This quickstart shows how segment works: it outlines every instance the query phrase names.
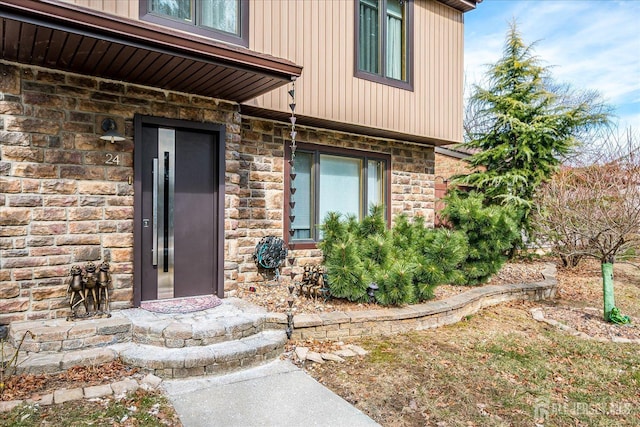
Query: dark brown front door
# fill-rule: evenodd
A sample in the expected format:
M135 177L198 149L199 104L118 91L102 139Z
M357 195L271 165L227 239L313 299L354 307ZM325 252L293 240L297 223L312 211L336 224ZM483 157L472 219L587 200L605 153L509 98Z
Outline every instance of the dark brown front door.
M137 256L138 261L134 273L140 287L139 296L141 301L222 293L222 247L224 204L223 183L224 160L223 139L217 126L205 126L186 122L136 117L136 128L136 187Z

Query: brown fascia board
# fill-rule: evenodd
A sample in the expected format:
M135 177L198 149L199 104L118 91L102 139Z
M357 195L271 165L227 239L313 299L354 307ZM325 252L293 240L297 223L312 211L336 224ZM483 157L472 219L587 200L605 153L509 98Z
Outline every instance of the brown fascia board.
M147 45L151 45L179 53L187 53L203 59L214 59L219 62L241 69L251 69L280 78L287 79L301 76L302 67L289 61L235 46L215 41L192 34L188 34L146 22L129 19L55 0L0 0L0 10L18 13L22 17L31 17L37 24L39 19L51 23L58 23L63 28L74 28L108 36L116 35L124 39Z
M461 151L457 149L451 147L457 147L457 145L450 146L439 146L435 148L435 153L454 158L465 160L472 156L472 153L464 151Z
M464 12L468 12L475 9L478 4L482 2L482 0L436 0L438 1L464 13Z

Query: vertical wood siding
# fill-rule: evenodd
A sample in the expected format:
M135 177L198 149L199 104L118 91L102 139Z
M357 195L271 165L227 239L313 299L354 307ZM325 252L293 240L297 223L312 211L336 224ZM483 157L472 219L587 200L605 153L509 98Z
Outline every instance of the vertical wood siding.
M63 1L96 10L102 11L123 17L133 19L138 19L138 6L139 4L137 0L63 0Z
M413 92L354 77L355 41L354 0L259 0L250 2L250 49L290 60L304 67L302 76L297 83L297 114L342 122L351 123L458 142L462 140L463 40L463 14L434 0L414 0L414 39ZM65 0L71 3L138 20L138 0ZM288 111L287 86L252 100L248 104L281 111Z
M463 13L431 0L416 0L414 6L414 91L407 91L354 77L355 33L353 0L311 0L305 1L261 0L251 3L250 32L250 49L290 60L304 66L302 77L297 82L297 113L342 122L352 123L452 141L462 141L463 43ZM282 88L248 102L253 105L287 112L287 88Z

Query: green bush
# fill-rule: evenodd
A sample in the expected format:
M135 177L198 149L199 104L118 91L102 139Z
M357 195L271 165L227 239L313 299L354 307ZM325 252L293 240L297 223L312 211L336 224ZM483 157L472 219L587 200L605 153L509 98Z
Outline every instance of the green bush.
M461 272L464 276L464 282L468 285L475 285L485 282L502 267L507 258L508 252L518 240L520 236L516 220L518 213L509 207L493 205L485 206L483 196L479 193L474 192L465 194L454 193L447 196L445 201L446 206L442 213L443 218L453 229L461 231L466 235L469 249L466 259L461 265Z
M377 302L383 305L399 305L433 299L435 287L441 284L461 282L460 273L455 269L466 256L467 250L466 237L460 232L441 229L435 230L425 227L423 218L418 217L412 222L402 215L397 218L395 227L391 231L386 228L382 209L374 207L368 216L358 223L351 218L342 219L335 213L328 214L322 227L324 238L319 247L323 250L329 281L329 287L333 296L359 302L367 301L369 284L376 283L378 287L375 296Z
M482 195L475 193L469 194L448 196L443 216L452 229L426 227L423 218L418 217L410 221L404 214L397 217L393 229L388 231L381 207L373 207L369 215L359 222L353 217L342 218L338 213L329 213L322 226L324 240L318 246L323 252L328 275L328 285L333 296L359 302L369 301L368 288L371 283L377 283L378 289L375 293L376 301L383 305L400 305L433 299L435 287L442 284L456 284L473 285L483 283L500 269L507 258L507 253L519 236L515 218L516 213L508 208L497 206L485 206Z

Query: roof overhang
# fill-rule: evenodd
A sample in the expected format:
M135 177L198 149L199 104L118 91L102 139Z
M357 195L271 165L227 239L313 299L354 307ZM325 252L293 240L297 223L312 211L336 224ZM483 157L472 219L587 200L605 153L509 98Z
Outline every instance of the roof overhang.
M210 40L196 35L184 33L141 21L132 20L53 0L0 0L0 58L9 61L194 94L240 102L248 100L286 84L302 73L302 67L286 60L254 52L244 48Z
M472 156L472 153L458 150L451 147L459 147L459 145L452 145L448 147L444 146L436 147L435 151L437 154L441 154L446 156L455 158L463 160L467 159Z
M425 146L440 146L453 144L451 140L446 140L430 137L405 133L398 131L387 129L369 127L352 123L343 122L301 115L296 114L296 125L308 126L310 127L373 137L393 140ZM251 116L259 118L282 122L289 123L290 113L265 109L247 104L241 104L241 114L244 116Z
M475 9L478 4L482 2L482 0L438 0L438 1L462 12L467 12Z

